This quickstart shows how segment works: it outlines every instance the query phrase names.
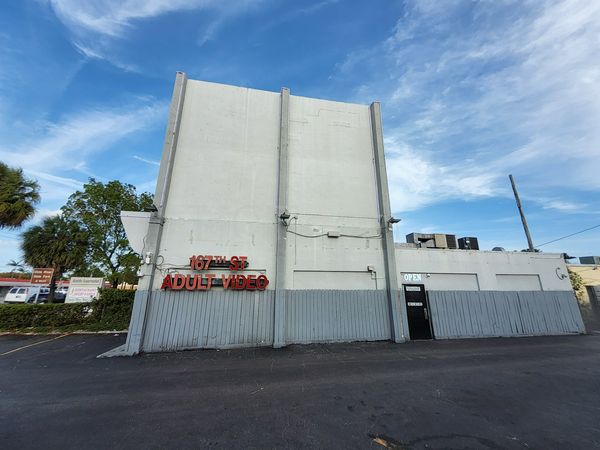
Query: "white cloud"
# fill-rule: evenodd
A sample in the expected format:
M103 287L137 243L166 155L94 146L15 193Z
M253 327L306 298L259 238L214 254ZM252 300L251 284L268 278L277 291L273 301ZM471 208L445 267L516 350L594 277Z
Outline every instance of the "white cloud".
M57 123L48 123L42 135L20 144L12 148L0 148L0 158L4 160L16 160L18 164L26 169L45 172L51 169L73 169L88 155L94 152L107 147L130 134L155 124L166 112L166 105L162 103L152 103L130 109L92 109L74 114Z
M574 202L560 196L566 185L598 193L600 189L598 162L600 158L600 61L598 55L600 28L600 3L583 0L548 1L539 2L418 2L409 5L407 12L398 22L392 35L378 46L352 53L337 68L339 77L352 76L354 66L370 69L370 81L360 80L355 99L364 103L376 98L382 99L385 125L386 147L392 200L398 209L452 199L510 195L506 175L513 172L540 205L567 213L581 211L583 202Z
M391 201L392 211L404 211L415 210L430 204L456 198L467 200L498 195L500 191L493 185L497 175L486 173L480 173L474 168L470 170L464 168L457 164L442 165L434 162L432 157L425 152L418 152L402 143L386 140L387 171Z
M58 17L65 25L74 31L86 30L114 37L120 36L138 20L150 18L171 12L216 7L220 2L213 0L99 0L92 2L84 2L77 0L48 0L50 4Z
M61 209L55 209L41 208L36 211L36 218L38 218L42 219L47 217L51 217L59 215L63 215Z
M84 2L77 0L47 0L57 17L75 34L80 35L85 32L90 32L111 37L122 37L126 31L134 27L136 22L170 13L194 10L210 10L218 12L220 19L215 20L218 24L222 18L234 15L257 6L263 1L241 0L231 0L224 2L217 0L96 0L92 2ZM91 54L97 54L95 50L86 49Z
M116 67L121 69L127 72L132 72L141 73L142 71L139 67L133 64L125 63L121 61L111 54L100 49L100 45L97 45L98 48L94 49L74 40L73 44L78 51L84 56L89 59L103 60L107 61Z
M135 159L151 165L158 166L160 166L160 162L144 158L137 155L135 155L131 156Z
M75 0L46 0L59 20L67 27L72 36L72 42L78 52L87 58L107 61L116 67L128 72L143 72L142 68L125 60L120 51L116 51L115 40L126 38L128 32L135 29L142 21L171 13L199 10L209 12L211 20L199 33L197 44L201 46L212 40L225 22L241 13L260 6L264 0L229 0L225 2L217 0L97 0L90 2Z
M554 209L559 211L568 213L573 212L580 212L585 209L587 205L585 204L567 201L559 199L549 199L547 200L542 200L543 209Z
M152 102L129 108L105 109L91 109L74 114L57 123L47 123L44 129L35 137L25 138L19 143L12 145L0 145L0 159L10 164L22 167L27 175L32 176L39 180L42 188L42 195L45 200L53 200L64 199L71 193L82 186L81 181L63 174L74 171L92 175L86 168L88 159L94 154L102 151L131 134L153 127L166 116L167 105L162 102Z

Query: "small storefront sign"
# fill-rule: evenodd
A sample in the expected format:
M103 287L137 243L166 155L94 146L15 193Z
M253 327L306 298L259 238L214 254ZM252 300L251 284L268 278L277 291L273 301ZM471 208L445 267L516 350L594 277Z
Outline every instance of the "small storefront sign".
M65 303L75 303L90 302L98 297L98 289L102 287L104 282L104 278L92 277L72 277L70 280Z
M36 285L48 285L51 283L54 270L53 268L34 268L32 274L31 280L31 284Z
M404 281L409 283L412 282L421 282L422 280L422 274L418 273L404 273L403 276Z
M413 306L416 307L422 307L423 305L423 303L421 302L407 302L407 305L413 307Z
M189 266L192 271L201 271L213 269L223 269L236 274L224 274L218 275L213 273L199 274L167 274L164 278L160 289L183 290L193 291L196 290L205 291L217 286L230 290L265 290L269 283L269 281L266 275L242 274L237 273L245 270L249 264L246 256L232 256L228 259L224 256L202 255L194 255L189 258Z

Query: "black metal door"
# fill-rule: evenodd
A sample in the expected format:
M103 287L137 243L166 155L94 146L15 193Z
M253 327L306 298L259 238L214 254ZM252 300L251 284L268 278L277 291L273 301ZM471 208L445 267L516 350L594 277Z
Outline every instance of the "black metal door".
M420 339L430 339L432 338L426 294L424 285L413 285L405 284L404 287L410 336L411 340Z

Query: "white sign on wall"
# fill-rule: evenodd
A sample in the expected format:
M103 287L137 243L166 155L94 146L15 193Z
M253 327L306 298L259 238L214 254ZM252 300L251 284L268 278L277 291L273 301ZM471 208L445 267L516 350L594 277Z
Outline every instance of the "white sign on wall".
M418 273L406 273L402 275L405 282L421 282L422 280L422 274Z
M98 297L98 289L102 287L104 282L104 278L88 277L71 277L65 303L73 303L90 302Z

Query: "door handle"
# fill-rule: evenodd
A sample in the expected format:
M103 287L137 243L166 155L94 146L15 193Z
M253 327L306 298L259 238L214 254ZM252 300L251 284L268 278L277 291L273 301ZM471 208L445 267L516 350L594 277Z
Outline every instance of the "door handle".
M424 308L424 312L425 320L429 320L428 316L428 312L427 308Z

